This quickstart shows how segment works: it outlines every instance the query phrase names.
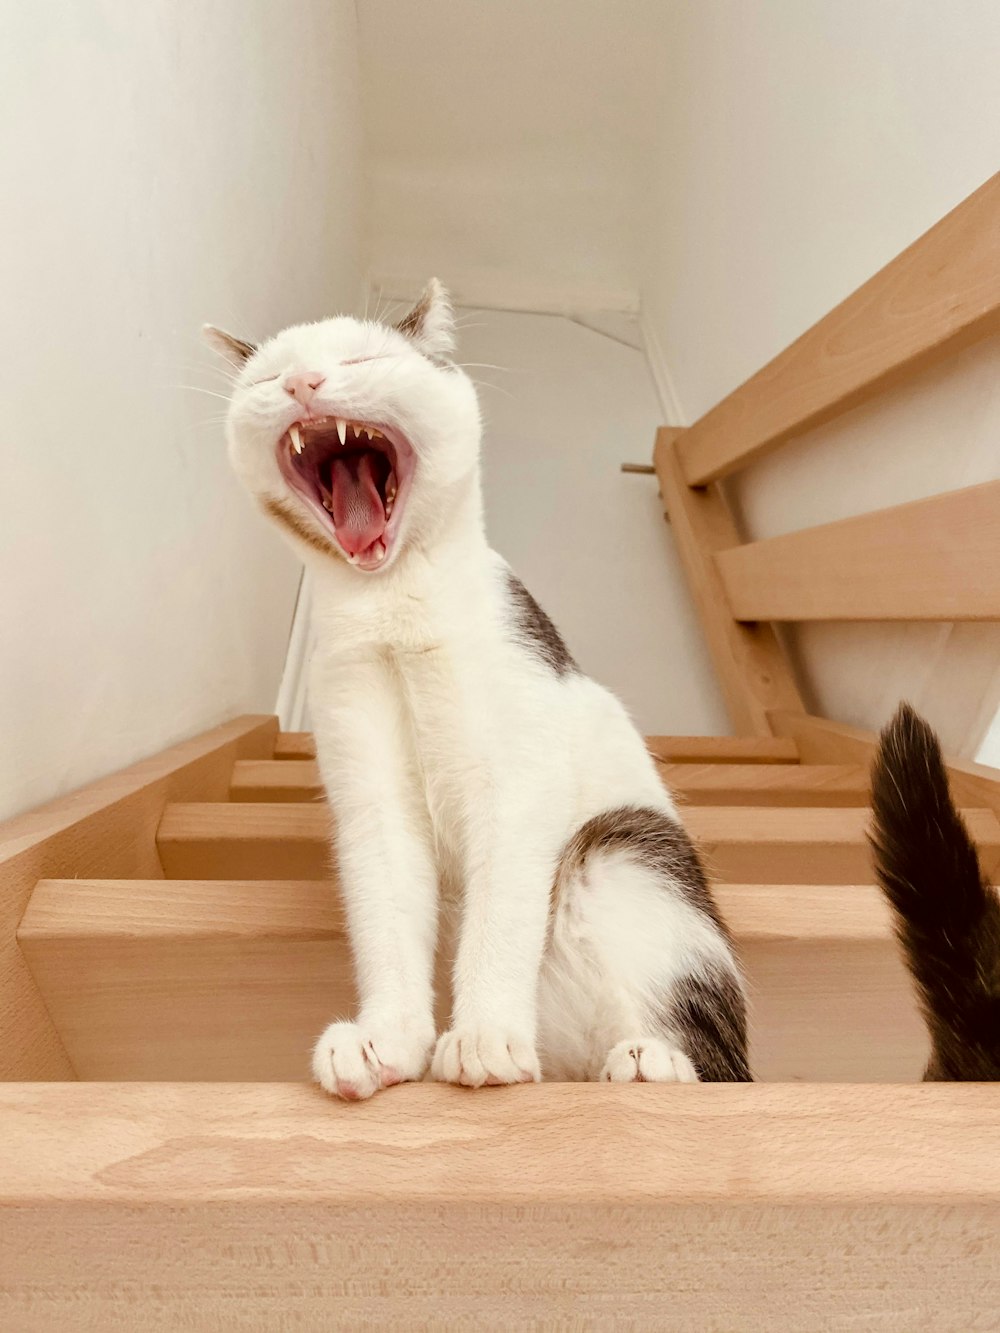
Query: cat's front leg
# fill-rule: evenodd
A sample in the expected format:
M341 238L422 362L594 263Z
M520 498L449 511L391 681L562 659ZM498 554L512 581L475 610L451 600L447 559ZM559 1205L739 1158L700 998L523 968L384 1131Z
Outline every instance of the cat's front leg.
M337 667L335 691L314 674L313 702L318 757L336 825L335 845L360 1002L356 1020L333 1022L320 1037L313 1054L313 1075L325 1090L350 1101L367 1098L380 1089L425 1076L434 1044L433 969L437 927L437 873L428 818L405 743L406 730L393 680L379 662Z
M491 785L492 799L476 803L470 820L468 843L471 853L467 867L462 922L454 970L454 999L452 1027L439 1038L431 1070L435 1079L473 1087L540 1080L540 1068L536 1050L538 980L545 939L554 856L538 805Z

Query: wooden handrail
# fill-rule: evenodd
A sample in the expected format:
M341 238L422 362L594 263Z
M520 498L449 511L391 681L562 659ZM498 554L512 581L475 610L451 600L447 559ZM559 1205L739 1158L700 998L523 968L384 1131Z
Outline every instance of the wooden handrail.
M717 554L716 561L731 612L740 621L965 621L1000 620L1000 481L993 481L875 512L744 545Z
M678 450L682 473L689 486L701 486L746 466L792 437L843 413L899 379L1000 328L1000 172L689 429Z

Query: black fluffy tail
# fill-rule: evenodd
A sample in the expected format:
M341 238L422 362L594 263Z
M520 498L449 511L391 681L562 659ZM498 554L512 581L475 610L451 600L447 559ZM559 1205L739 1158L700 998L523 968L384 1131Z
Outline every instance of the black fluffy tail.
M932 1042L932 1056L924 1077L931 1080L987 1081L1000 1079L1000 903L982 874L975 846L951 799L939 744L933 730L905 703L882 733L872 770L873 842L877 877L894 911L896 932L917 985Z

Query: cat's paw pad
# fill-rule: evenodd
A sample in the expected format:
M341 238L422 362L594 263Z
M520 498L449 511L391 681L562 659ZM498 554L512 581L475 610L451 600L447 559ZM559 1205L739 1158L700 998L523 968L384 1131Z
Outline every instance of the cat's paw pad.
M432 1064L432 1075L435 1080L471 1087L539 1081L541 1076L539 1063L533 1042L498 1027L484 1026L467 1026L450 1030L439 1037Z
M312 1070L315 1080L330 1094L353 1101L366 1099L379 1090L402 1082L422 1079L429 1062L430 1044L427 1040L408 1038L367 1028L348 1022L338 1022L330 1025L320 1037L313 1051Z
M659 1038L643 1038L619 1043L610 1051L601 1074L601 1081L622 1082L698 1082L698 1075L690 1059L678 1048Z

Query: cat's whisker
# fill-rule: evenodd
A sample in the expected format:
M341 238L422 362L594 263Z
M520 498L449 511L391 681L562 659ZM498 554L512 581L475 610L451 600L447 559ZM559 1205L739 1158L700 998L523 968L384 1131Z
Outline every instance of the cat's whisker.
M199 393L216 398L224 402L229 403L230 399L230 395L220 393L215 390L195 385L181 384L176 387L181 389Z

